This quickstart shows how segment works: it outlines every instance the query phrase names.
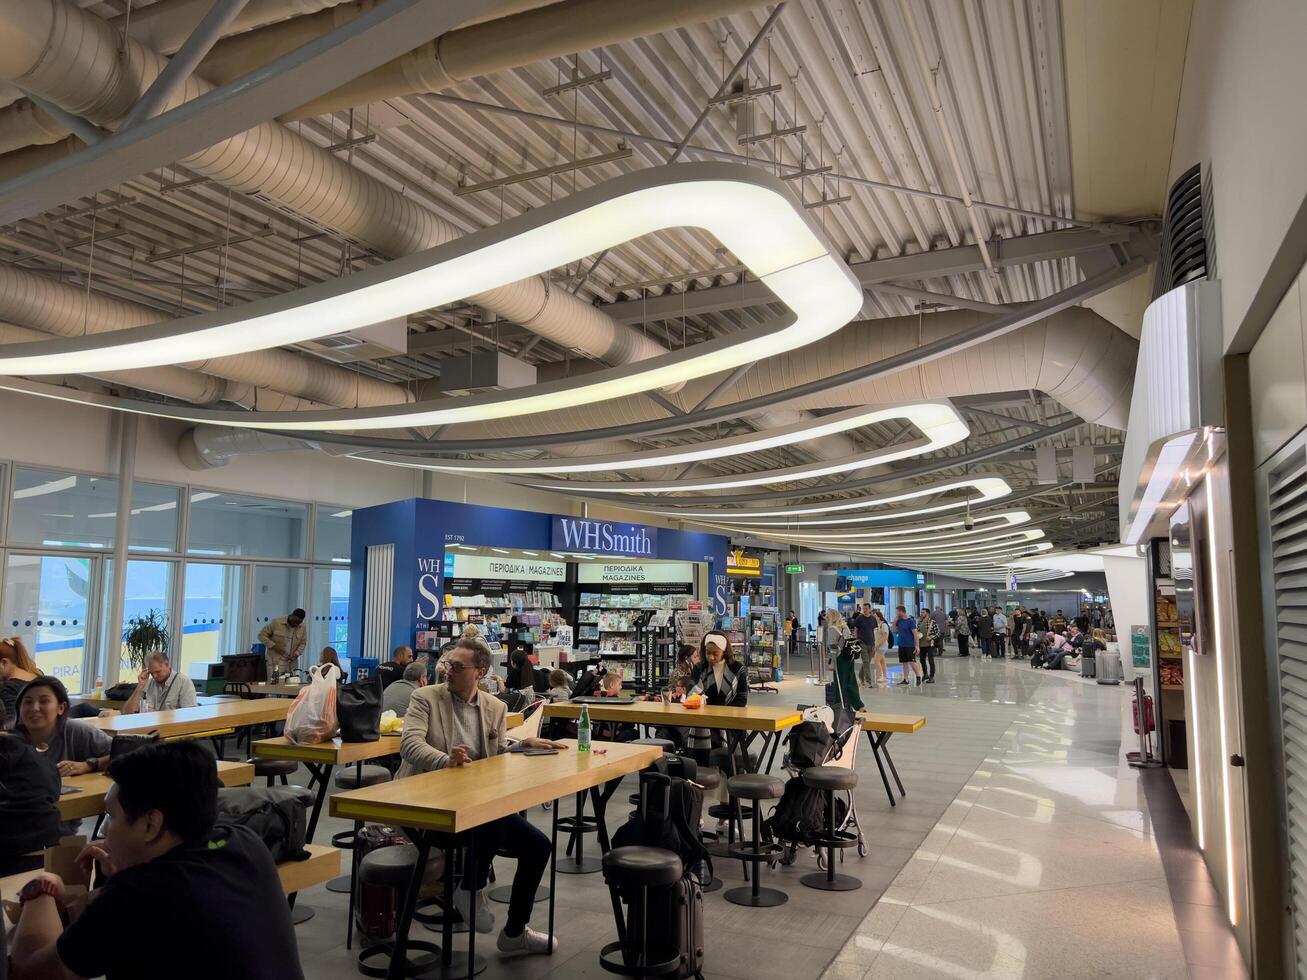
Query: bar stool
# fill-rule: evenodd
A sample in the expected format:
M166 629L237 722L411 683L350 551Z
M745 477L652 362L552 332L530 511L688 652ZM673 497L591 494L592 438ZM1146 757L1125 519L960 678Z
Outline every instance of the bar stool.
M397 907L402 908L417 860L417 847L413 843L379 848L368 853L358 865L359 886L374 885L396 888L398 895ZM361 949L357 959L359 972L369 977L386 977L394 940L386 940ZM407 943L407 952L425 954L415 958L409 955L405 972L407 976L421 976L440 963L441 948L433 942L409 939ZM433 851L429 856L428 867L434 862L443 862L443 855Z
M833 891L846 891L859 889L862 885L861 880L853 876L834 873L834 850L857 846L858 835L836 829L834 813L834 792L839 791L850 791L857 786L857 772L838 766L819 766L806 769L801 773L804 784L823 793L825 800L827 823L825 832L814 836L811 842L816 848L826 850L826 870L809 873L800 879L801 884L815 889Z
M248 758L247 763L254 765L254 778L266 777L268 786L273 786L275 779L279 778L281 785L288 785L288 777L296 772L298 768L298 763L292 760L261 758Z
M752 841L731 847L729 856L754 865L750 886L730 889L723 894L724 899L734 904L755 907L774 907L785 903L788 899L787 893L777 889L761 887L762 865L779 856L783 849L775 843L764 844L761 839L761 806L763 801L779 799L785 787L778 777L762 773L748 773L728 777L727 790L733 798L746 799L752 801Z
M674 972L681 966L681 951L666 944L650 948L648 941L649 889L670 887L680 880L683 870L681 859L670 850L640 846L614 848L603 859L603 871L610 893L619 939L601 947L600 964L605 971L635 978L657 977ZM628 914L623 916L621 898L624 893L628 898Z
M583 790L575 794L576 804L576 811L574 816L559 815L556 819L557 826L569 834L568 845L566 849L566 860L555 860L555 871L560 874L589 874L601 870L601 863L599 859L585 857L583 851L585 833L598 833L599 825L598 816L585 816L584 811L588 790Z
M334 776L334 785L340 790L351 790L379 784L391 780L390 771L381 766L356 764L352 767L338 769ZM353 829L334 833L331 839L332 846L353 851L356 833L362 823L356 822ZM327 890L338 893L349 893L351 889L351 875L347 874L331 879L325 886Z

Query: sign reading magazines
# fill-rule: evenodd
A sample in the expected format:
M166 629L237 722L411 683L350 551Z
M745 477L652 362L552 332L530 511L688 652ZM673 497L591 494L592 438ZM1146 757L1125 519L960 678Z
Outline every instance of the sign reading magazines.
M583 563L578 566L578 585L591 586L597 591L613 594L646 594L659 595L692 594L694 590L694 567L692 563L671 562L667 563L647 563L624 562L607 564L595 563Z
M537 591L553 592L566 577L566 564L546 560L477 555L464 555L447 551L445 561L445 591L452 595L478 595L497 596L509 593Z

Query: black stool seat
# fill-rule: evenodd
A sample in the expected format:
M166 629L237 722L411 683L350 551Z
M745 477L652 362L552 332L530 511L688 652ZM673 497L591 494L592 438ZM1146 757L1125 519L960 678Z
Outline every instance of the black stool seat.
M726 747L719 747L710 750L709 757L709 765L718 769L724 773L752 770L756 767L756 759L754 755L743 750L734 754L734 767L732 761L732 754Z
M252 758L247 761L253 765L255 778L262 777L268 777L289 776L295 773L298 768L298 763L292 760L265 758Z
M675 751L675 744L670 740L661 738L651 737L649 738L641 738L633 740L630 744L653 746L659 746L666 754Z
M337 788L348 790L371 786L390 781L391 777L390 771L380 765L363 765L359 774L353 766L338 769L334 776L334 781Z
M620 939L603 946L600 951L600 965L605 971L642 980L672 973L680 967L681 959L677 949L665 943L649 943L647 931L648 888L669 886L680 880L683 870L681 859L669 850L640 846L627 846L613 849L603 858L603 867ZM622 901L628 902L629 912L623 916Z
M727 791L731 796L754 801L777 799L783 794L784 787L782 782L778 777L764 773L744 773L727 778Z
M697 770L695 781L701 785L705 790L711 790L716 789L720 786L722 777L718 769L705 767Z
M673 884L681 878L683 871L682 861L674 852L665 849L642 846L626 846L612 849L602 858L605 880L620 887L631 886L655 887Z
M856 772L850 769L834 766L816 766L803 770L802 777L805 785L820 790L849 790L855 788L858 781Z
M407 888L417 859L417 847L413 844L405 844L382 847L374 850L365 855L359 866L359 879L361 883ZM437 860L437 853L432 853L429 860Z

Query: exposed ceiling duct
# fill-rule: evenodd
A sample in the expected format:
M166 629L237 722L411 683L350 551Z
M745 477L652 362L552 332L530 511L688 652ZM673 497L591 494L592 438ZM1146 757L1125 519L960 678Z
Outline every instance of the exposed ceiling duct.
M280 124L267 121L180 162L192 170L238 192L260 194L328 229L390 256L406 255L461 237L462 231L411 199ZM107 23L64 0L3 0L0 4L0 76L70 112L112 129L168 63L167 59L130 38L123 43ZM616 365L662 354L661 346L631 327L618 322L572 294L535 276L467 299L566 348ZM163 108L171 108L213 90L210 82L192 74ZM712 5L695 4L695 17L714 17ZM523 51L521 57L536 58L540 53Z
M295 395L297 400L288 404L294 408L310 407L300 399L340 407L402 404L413 397L401 387L288 351L274 349L180 365L169 370L174 372L184 368L247 385ZM110 331L155 322L163 317L157 310L56 281L10 265L0 264L0 317L56 336L79 336L86 332ZM171 393L154 384L140 386L161 393ZM247 392L238 402L249 404L255 393ZM119 376L144 376L149 372L126 372ZM258 404L271 404L277 399L265 396Z
M1138 342L1089 309L1072 307L998 338L886 376L798 398L785 407L796 409L830 409L861 405L892 405L1005 391L1040 390L1083 419L1121 430L1126 424ZM825 378L851 365L870 364L985 322L989 315L964 309L929 315L853 322L834 335L787 354L757 362L717 400L727 404ZM581 436L591 429L666 417L669 412L643 396L633 396L591 405L494 422L450 426L450 439L476 439L574 430ZM719 376L693 381L669 400L682 410L690 410L723 379Z

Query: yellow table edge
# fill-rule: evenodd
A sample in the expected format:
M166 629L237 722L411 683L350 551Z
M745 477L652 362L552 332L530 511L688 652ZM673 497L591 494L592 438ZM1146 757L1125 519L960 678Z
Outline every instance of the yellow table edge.
M863 731L888 731L892 733L915 733L925 726L926 720L925 716L900 714L877 714L864 715L861 726Z
M344 743L338 747L332 741L308 744L299 744L277 739L264 739L253 742L252 753L255 758L269 758L293 760L308 762L340 764L337 757L339 752L347 745L357 743ZM388 747L389 751L382 755L399 751L398 741L399 733L381 735L377 742L391 739L395 740L395 744Z
M796 708L791 713L768 719L756 718L723 718L712 713L711 707L700 709L683 709L681 714L672 713L655 715L645 710L638 709L622 718L619 713L629 711L637 704L654 702L635 702L631 704L608 705L587 703L583 705L570 702L554 702L544 707L546 717L579 718L582 706L591 709L592 720L622 722L637 724L664 724L674 727L688 727L775 733L799 724L802 720L802 711ZM673 720L682 717L683 721Z

